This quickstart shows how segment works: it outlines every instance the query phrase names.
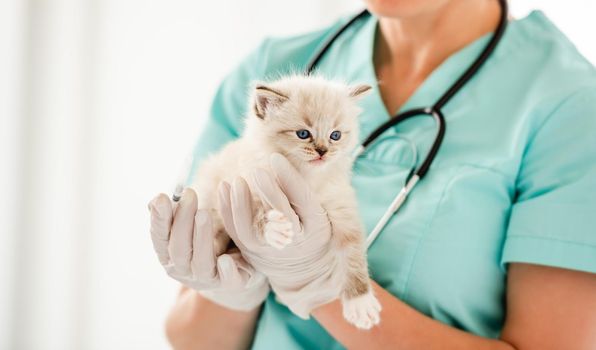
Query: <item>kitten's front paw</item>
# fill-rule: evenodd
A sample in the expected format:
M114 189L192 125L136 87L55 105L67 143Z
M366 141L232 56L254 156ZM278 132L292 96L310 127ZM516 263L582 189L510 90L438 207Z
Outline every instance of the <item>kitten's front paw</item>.
M378 324L380 321L380 316L381 306L377 299L373 294L371 290L369 292L363 295L349 299L345 298L342 301L343 311L343 315L346 320L358 328L367 330Z
M266 222L264 228L264 237L266 242L270 245L280 250L292 242L294 237L294 233L291 222L286 218L284 214L277 210L271 209L266 214Z

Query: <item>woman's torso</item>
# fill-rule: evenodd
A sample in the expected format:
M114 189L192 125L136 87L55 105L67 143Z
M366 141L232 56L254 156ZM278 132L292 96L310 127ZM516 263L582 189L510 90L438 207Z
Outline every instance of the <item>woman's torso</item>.
M516 201L518 176L528 145L549 115L585 81L594 86L594 69L540 12L534 12L527 17L511 23L496 51L481 70L443 109L447 125L444 142L428 174L419 184L370 249L368 258L372 277L384 288L421 312L449 325L486 337L498 337L504 322L506 271L502 263L502 256L512 204ZM425 153L434 139L436 130L433 120L424 117L403 122L382 136L355 164L352 184L356 191L361 217L369 233L403 184L410 169ZM378 91L372 60L376 20L371 18L356 24L339 37L317 68L325 76L354 82L369 83L376 90L362 101L361 138L365 138L377 126L389 118ZM266 302L258 324L253 346L257 349L342 348L313 320L300 320L271 295ZM271 39L263 43L254 59L262 68L255 78L262 79L304 68L309 58L326 37L338 28L338 24L320 32L287 39ZM487 42L489 35L481 38L451 56L434 71L400 110L432 105L469 65Z

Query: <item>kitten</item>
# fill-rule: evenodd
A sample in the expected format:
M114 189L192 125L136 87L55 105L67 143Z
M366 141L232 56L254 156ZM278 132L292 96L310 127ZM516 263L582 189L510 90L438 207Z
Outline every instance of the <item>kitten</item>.
M363 226L359 219L355 194L350 184L351 171L353 160L351 155L358 142L358 115L361 111L356 102L372 88L367 85L349 86L341 83L328 81L320 77L295 75L265 84L257 84L251 100L244 133L241 138L228 144L218 153L207 159L200 168L194 184L199 200L199 208L212 209L218 237L217 249L223 250L229 241L217 212L217 188L221 181L231 182L235 177L246 175L257 167L267 168L269 155L275 152L283 154L303 176L328 214L332 229L333 249L337 249L346 275L342 290L342 303L345 318L359 328L368 329L379 322L380 305L373 294L368 272ZM281 212L271 210L258 216L256 224L262 231L263 241L282 250L287 237L276 228L290 223Z

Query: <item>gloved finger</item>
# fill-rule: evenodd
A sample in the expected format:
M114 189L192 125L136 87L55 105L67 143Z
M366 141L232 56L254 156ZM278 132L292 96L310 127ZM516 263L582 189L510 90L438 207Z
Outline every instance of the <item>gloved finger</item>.
M230 192L230 197L234 228L240 242L250 250L257 250L260 246L253 228L253 213L252 196L248 185L244 179L238 176L233 183Z
M320 215L326 213L301 175L289 162L285 157L277 153L273 153L270 157L270 166L282 190L286 195L296 213L302 219L310 215Z
M230 193L231 191L231 187L228 182L222 181L218 188L218 193L219 201L218 199L219 212L222 218L223 223L226 230L231 239L235 242L237 246L242 247L241 243L238 238L235 228L232 213Z
M271 172L258 168L252 172L253 181L255 185L255 189L261 200L269 206L283 213L291 222L295 232L298 233L301 231L300 219L292 207L286 195L277 182Z
M229 236L236 245L238 247L242 249L249 249L246 244L246 242L242 241L239 237L236 227L235 219L233 214L234 210L231 198L232 196L232 186L224 181L220 183L218 191L219 199L219 211L223 221L225 229Z
M168 247L172 218L173 209L172 208L171 202L167 195L162 193L158 195L152 200L150 201L148 205L151 215L150 233L155 252L157 253L159 261L163 265L169 264L169 256Z
M227 282L223 286L229 288L236 286L235 288L241 288L247 290L252 289L265 283L266 278L263 274L256 271L254 267L245 260L240 251L236 250L225 254L232 259L235 266L233 273ZM241 284L236 285L237 281Z
M240 272L236 263L234 257L228 254L223 254L217 258L217 269L218 273L221 283L221 287L227 289L240 289L246 285L247 277L246 275L243 276Z
M175 213L170 236L169 251L171 261L174 265L174 270L177 274L184 275L189 275L191 272L190 264L192 253L192 241L195 216L197 209L197 195L192 189L188 188L184 190Z
M214 243L215 235L211 218L207 210L202 209L197 211L194 220L194 228L192 250L192 254L191 267L193 275L200 280L211 281L216 277L216 256L214 250Z
M236 265L237 266L237 270L245 284L243 288L250 289L258 285L260 285L264 282L265 276L261 273L257 272L253 266L245 260L241 253L239 251L233 252L228 254L233 257Z

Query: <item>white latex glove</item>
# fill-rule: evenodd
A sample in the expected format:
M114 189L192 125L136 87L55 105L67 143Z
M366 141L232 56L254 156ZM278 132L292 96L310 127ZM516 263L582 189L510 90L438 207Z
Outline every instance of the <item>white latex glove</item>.
M179 202L173 203L164 193L157 196L148 204L151 215L151 238L160 262L170 277L195 290L211 301L230 309L248 311L260 305L269 293L269 287L265 277L244 260L237 248L228 251L225 243L217 242L209 212L205 210L197 210L197 196L192 189L187 188Z
M255 171L251 180L252 188L260 198L268 210L268 221L265 231L278 231L280 240L284 240L284 236L293 236L292 241L281 250L270 245L257 237L256 227L253 223L253 205L252 194L246 181L238 177L232 184L222 183L219 189L221 212L226 230L249 263L268 277L271 287L281 302L285 304L298 316L306 319L314 308L330 302L339 297L341 286L342 273L338 273L336 255L330 248L331 226L325 211L317 201L301 176L283 156L274 153L270 158L271 172L261 169Z

